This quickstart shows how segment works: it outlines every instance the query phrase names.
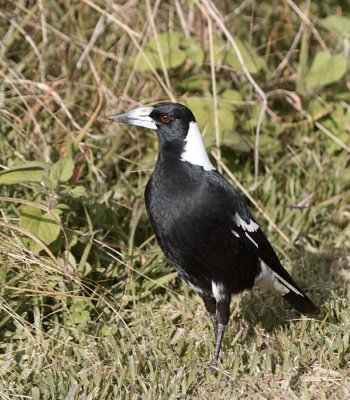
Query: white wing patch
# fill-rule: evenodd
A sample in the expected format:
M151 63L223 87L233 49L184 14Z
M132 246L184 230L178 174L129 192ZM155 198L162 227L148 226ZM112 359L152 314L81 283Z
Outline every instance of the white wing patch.
M254 284L259 286L265 289L271 290L275 290L283 295L284 295L292 291L298 295L304 297L304 295L293 286L286 281L286 280L281 277L267 265L264 261L260 259L260 263L261 271L255 279Z
M240 236L236 231L231 229L231 231L234 235L234 237L235 235L238 239Z
M252 220L249 221L249 223L247 223L242 219L238 213L236 213L234 217L234 221L238 227L240 227L244 230L250 232L255 232L259 229L259 225L257 224Z
M213 295L216 301L218 302L224 299L225 299L225 294L224 285L221 283L212 281L212 289Z
M257 242L253 240L250 235L246 232L245 233L246 237L258 248L258 244L256 243Z
M186 161L194 165L202 166L204 170L207 171L215 170L215 168L210 161L203 142L201 133L197 124L197 123L193 121L189 123L189 129L187 135L185 139L185 145L183 153L181 155L181 160Z

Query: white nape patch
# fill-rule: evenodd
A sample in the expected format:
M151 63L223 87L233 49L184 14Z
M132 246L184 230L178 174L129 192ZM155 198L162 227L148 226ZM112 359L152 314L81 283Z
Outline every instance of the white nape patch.
M245 233L246 237L258 248L258 245L251 237L246 231Z
M185 147L183 152L181 155L181 160L186 161L192 164L200 166L206 171L216 170L210 161L202 139L202 136L197 123L193 121L189 123L189 129L187 135L185 139Z
M234 222L240 227L244 230L250 232L254 232L258 230L259 229L259 225L258 225L252 220L249 221L249 223L247 223L242 219L238 213L236 213L234 217Z
M234 237L235 235L238 239L240 236L236 231L231 229L231 231L234 235Z
M281 277L267 265L264 261L260 259L260 263L261 271L255 279L254 284L265 289L271 290L275 290L283 295L284 295L292 291L298 295L304 297L304 295L300 292L293 286L286 281L286 280Z
M225 289L223 284L221 283L212 281L212 292L215 299L218 302L224 299L225 299Z

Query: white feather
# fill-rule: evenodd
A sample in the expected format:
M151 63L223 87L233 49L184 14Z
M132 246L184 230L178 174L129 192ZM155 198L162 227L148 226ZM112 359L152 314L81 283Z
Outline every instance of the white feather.
M252 220L249 221L249 223L247 223L242 219L238 213L236 213L234 218L234 222L240 227L244 230L250 232L254 232L258 230L259 229L259 225L257 224Z
M287 294L291 291L303 297L305 296L293 286L280 276L268 266L265 262L260 259L260 263L261 271L255 279L254 284L266 289L275 290L283 295Z
M215 299L218 302L224 299L225 299L225 294L224 285L221 283L212 281L212 292Z
M238 238L241 236L234 230L231 230L231 231L234 235L235 236Z
M245 233L246 237L258 248L258 244L256 243L257 242L253 240L250 235L246 232Z
M185 139L185 145L183 153L181 155L181 160L186 161L194 165L202 166L205 171L216 170L210 161L203 142L201 133L198 126L196 122L189 122L189 129L187 135Z

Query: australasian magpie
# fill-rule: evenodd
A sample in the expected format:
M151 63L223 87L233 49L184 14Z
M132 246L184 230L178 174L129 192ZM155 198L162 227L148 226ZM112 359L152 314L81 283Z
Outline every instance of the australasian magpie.
M301 289L296 284L282 265L267 238L236 191L211 163L203 143L201 133L192 112L185 105L163 102L150 107L144 107L109 117L110 120L144 127L156 130L160 140L160 147L156 166L145 189L145 202L149 218L159 244L166 257L179 274L202 299L212 319L215 335L215 348L213 362L214 366L219 357L224 332L229 320L231 296L257 285L277 291L297 310L302 313L317 313L317 308Z

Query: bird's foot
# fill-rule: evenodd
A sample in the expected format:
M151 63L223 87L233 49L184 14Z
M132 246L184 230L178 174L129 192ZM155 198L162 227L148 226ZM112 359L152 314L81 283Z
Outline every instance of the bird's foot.
M211 362L210 367L210 371L213 375L217 376L219 371L217 365L217 360L214 358Z

